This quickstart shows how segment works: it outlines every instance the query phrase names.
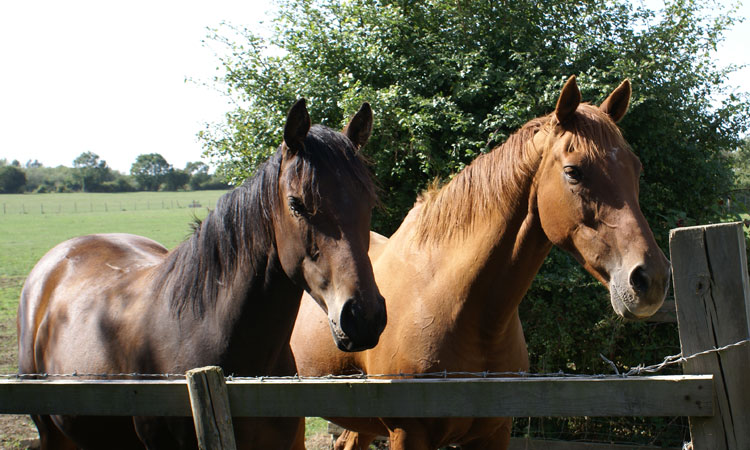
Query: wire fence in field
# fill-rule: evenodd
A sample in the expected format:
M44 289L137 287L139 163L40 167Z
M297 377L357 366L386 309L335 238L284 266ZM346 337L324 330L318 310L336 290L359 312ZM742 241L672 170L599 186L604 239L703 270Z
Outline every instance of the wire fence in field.
M92 199L29 199L29 201L12 201L2 202L0 206L0 214L4 215L19 214L41 215L50 214L68 214L114 212L154 210L185 209L203 209L208 208L213 209L217 200L223 192L211 196L201 195L191 198L183 196L178 198L152 198L130 197L125 196L109 198L98 196Z

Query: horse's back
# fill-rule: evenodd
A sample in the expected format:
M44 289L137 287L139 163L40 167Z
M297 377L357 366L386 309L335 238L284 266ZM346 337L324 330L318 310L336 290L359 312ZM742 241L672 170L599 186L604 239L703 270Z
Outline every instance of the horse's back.
M371 261L377 260L380 255L385 248L389 240L390 239L376 232L372 231L370 233L370 240L368 252L368 255Z
M39 366L45 358L58 344L72 340L85 344L90 336L78 334L86 327L92 328L94 317L98 319L106 315L102 308L118 300L111 293L143 279L142 272L159 263L167 252L163 246L147 238L125 234L101 234L77 237L57 245L41 258L27 277L20 298L17 321L19 353L19 369L20 373L49 372L52 368Z

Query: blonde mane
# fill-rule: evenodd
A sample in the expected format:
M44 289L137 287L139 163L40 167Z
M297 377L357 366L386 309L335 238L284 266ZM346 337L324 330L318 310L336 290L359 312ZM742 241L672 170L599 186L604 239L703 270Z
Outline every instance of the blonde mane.
M495 213L507 217L515 211L522 196L539 165L544 149L536 149L532 142L535 133L557 126L554 113L530 121L509 137L507 141L489 152L478 157L449 182L441 187L434 184L420 195L416 205L420 207L414 239L419 243L435 242L470 232L474 223ZM564 125L564 130L572 135L571 145L578 151L584 152L589 160L593 162L603 157L609 149L615 147L629 149L618 126L596 106L581 104L577 110L574 119Z

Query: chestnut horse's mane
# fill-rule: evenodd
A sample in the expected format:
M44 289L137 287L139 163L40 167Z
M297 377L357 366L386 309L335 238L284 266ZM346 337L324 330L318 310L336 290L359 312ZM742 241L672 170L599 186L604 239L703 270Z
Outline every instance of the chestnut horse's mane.
M507 141L489 152L478 157L444 186L433 186L421 194L416 204L420 208L414 240L420 244L434 242L469 233L475 221L490 217L489 212L496 212L506 217L517 208L517 204L528 185L525 181L534 175L541 160L541 150L533 146L532 139L537 132L555 126L556 119L554 113L531 120L510 136ZM624 149L630 149L616 124L596 106L580 104L573 119L564 124L564 129L572 133L573 137L571 144L577 151L584 151L591 162L605 156L607 150L617 147Z
M201 316L206 308L214 305L220 287L234 282L237 271L242 271L245 278L249 279L266 271L265 265L275 245L274 220L279 208L278 186L283 152L280 147L271 158L260 166L254 175L241 185L220 197L214 210L203 220L195 222L193 234L170 253L155 275L157 289L169 296L171 308L179 315L189 304L194 314ZM334 176L341 189L357 189L365 196L376 197L376 190L368 167L351 142L342 134L320 125L313 125L305 140L305 149L299 153L287 170L293 171L303 191L311 192L312 210L318 209L320 199L319 176Z

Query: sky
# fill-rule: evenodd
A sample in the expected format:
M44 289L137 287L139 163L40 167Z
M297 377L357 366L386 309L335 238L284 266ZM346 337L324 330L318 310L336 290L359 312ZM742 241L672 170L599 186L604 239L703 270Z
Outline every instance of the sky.
M253 0L234 1L156 0L105 1L71 0L25 0L0 2L0 159L26 161L37 160L49 167L60 165L72 166L73 160L83 152L94 152L113 169L128 173L138 154L159 153L176 168L183 168L187 162L202 160L203 149L196 135L206 124L219 122L230 107L229 101L221 92L204 84L219 73L219 61L213 50L203 44L210 28L216 28L222 21L254 28L267 26L271 1ZM729 32L717 55L720 64L750 64L746 45L750 42L750 0L745 0L739 13L747 20ZM750 71L750 67L732 77L730 83L750 91ZM661 0L636 0L659 6Z
M207 27L215 28L223 21L244 25L259 24L270 2L255 0L232 1L156 0L103 1L69 0L25 0L0 2L0 158L22 162L37 159L46 166L72 165L72 161L83 152L93 151L112 168L127 173L138 154L159 153L174 167L183 168L187 162L201 160L202 148L196 135L209 122L218 122L229 109L228 101L221 93L200 83L216 76L219 61L212 50L202 44L208 34Z

